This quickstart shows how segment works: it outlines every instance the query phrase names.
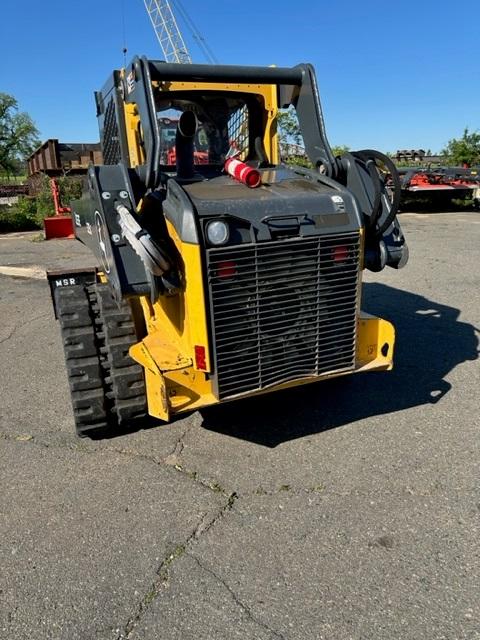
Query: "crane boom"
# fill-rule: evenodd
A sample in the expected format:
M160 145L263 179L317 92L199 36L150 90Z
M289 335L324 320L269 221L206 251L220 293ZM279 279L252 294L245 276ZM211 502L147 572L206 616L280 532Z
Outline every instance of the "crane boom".
M148 13L161 48L165 58L166 62L185 63L190 64L192 60L180 31L169 0L143 0Z

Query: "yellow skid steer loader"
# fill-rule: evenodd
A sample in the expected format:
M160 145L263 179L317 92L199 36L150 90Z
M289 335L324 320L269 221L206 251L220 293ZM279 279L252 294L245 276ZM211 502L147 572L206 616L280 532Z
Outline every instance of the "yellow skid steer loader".
M326 136L314 68L305 63L292 68L168 64L136 57L126 69L114 72L103 89L95 94L105 165L89 167L83 196L71 204L76 237L94 252L95 267L48 273L57 318L60 323L77 432L81 437L114 434L149 415L167 421L176 413L356 372L391 369L395 332L390 322L361 313L362 269L402 268L409 254L397 217L400 192L398 176L390 158L370 149L334 157ZM281 164L279 150L278 118L284 108L297 116L309 167ZM260 185L254 189L224 171L228 158L234 158L259 174Z

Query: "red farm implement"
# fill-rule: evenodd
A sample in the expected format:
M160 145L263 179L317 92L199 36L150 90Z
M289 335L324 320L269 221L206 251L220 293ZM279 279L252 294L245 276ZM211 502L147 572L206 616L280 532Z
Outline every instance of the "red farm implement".
M450 201L454 199L465 199L474 198L480 186L479 174L473 169L455 167L430 169L416 168L399 169L403 199L424 199L437 202L442 201Z
M74 239L74 233L73 224L71 215L71 209L68 207L62 206L60 198L59 188L55 179L50 179L50 186L54 203L55 215L44 219L45 240L60 238Z

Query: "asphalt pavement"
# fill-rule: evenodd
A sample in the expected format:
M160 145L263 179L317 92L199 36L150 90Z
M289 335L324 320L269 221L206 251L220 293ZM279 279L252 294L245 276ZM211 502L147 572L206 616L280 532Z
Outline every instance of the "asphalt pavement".
M74 434L63 355L43 269L94 264L88 252L76 241L38 242L38 234L0 235L0 638L8 640L118 640L126 638L152 640L480 640L480 459L479 380L480 296L479 292L480 212L451 212L430 214L402 214L401 221L410 246L411 260L405 269L365 275L364 309L391 320L397 328L395 371L342 378L195 413L168 424L157 423L139 432L101 441L79 440Z

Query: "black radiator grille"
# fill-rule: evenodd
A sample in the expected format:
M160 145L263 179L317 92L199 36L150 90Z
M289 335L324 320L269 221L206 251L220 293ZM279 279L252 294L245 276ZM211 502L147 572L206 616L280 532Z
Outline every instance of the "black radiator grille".
M219 397L225 398L289 381L330 372L346 371L354 369L356 329L356 316L359 281L359 257L360 241L358 232L275 241L262 244L208 249L207 254L209 287L210 291L217 380Z

